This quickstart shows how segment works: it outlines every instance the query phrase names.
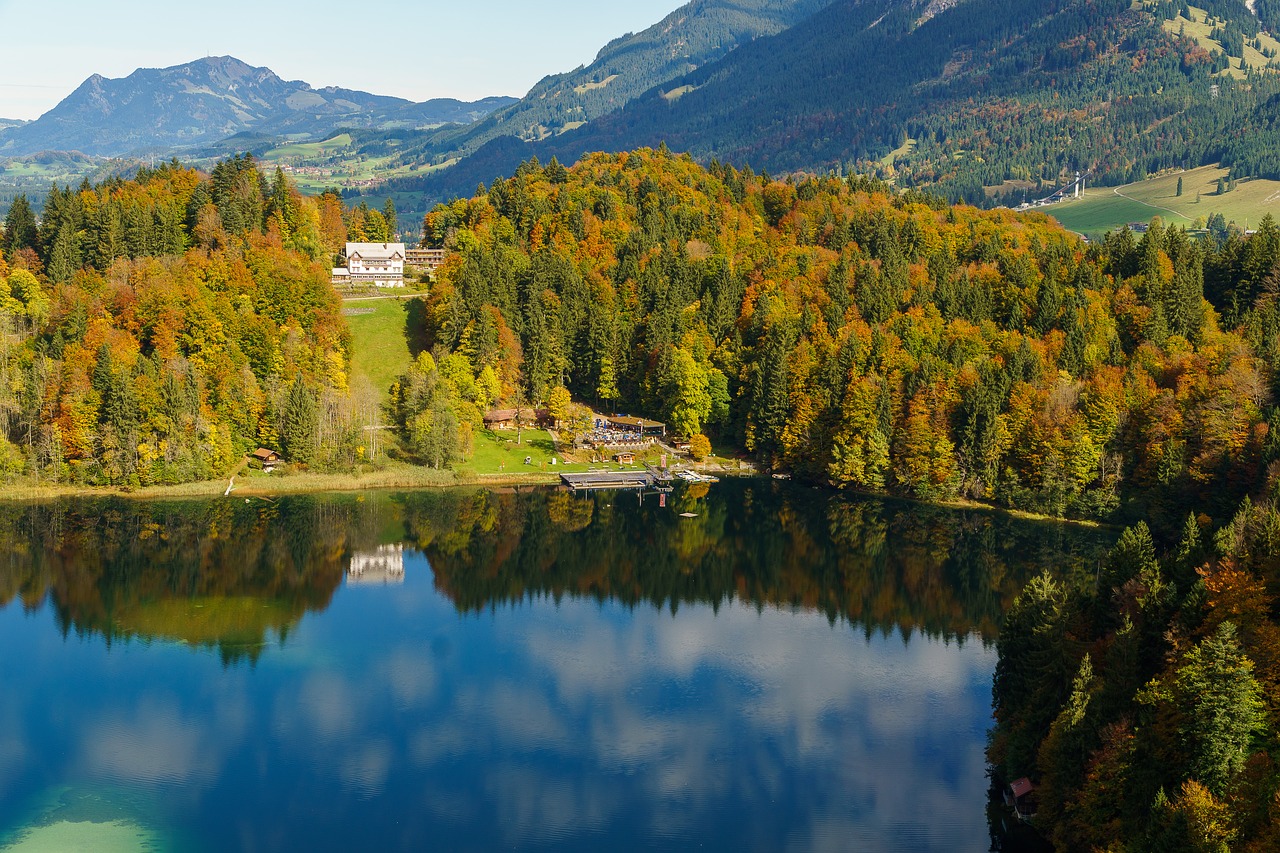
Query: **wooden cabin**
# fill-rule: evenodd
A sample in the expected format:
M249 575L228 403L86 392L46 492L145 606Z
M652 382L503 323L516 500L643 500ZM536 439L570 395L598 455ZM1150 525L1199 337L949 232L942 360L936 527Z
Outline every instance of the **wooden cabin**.
M635 465L635 457L634 453L624 451L615 454L614 459L616 463L624 465Z
M250 463L255 467L259 467L263 470L269 472L282 462L280 455L275 451L265 448L260 447L250 454Z
M528 428L548 428L552 423L548 409L510 409L494 409L483 415L482 420L485 428L492 430L507 430L516 429L518 425Z
M517 409L495 409L486 413L482 418L485 429L502 430L515 429L517 425Z

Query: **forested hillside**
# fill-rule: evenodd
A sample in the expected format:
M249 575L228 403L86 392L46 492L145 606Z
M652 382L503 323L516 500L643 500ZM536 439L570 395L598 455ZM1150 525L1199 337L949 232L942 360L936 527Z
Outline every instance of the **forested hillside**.
M425 242L455 249L415 321L418 362L393 388L390 416L402 426L407 451L420 462L442 468L466 456L485 407L503 401L547 402L561 385L581 402L643 411L688 436L703 431L768 463L837 486L931 499L969 497L1052 514L1175 522L1192 506L1217 518L1257 485L1280 450L1268 425L1280 315L1271 291L1280 233L1269 219L1250 240L1234 232L1220 243L1196 244L1179 230L1158 228L1089 248L1045 218L953 208L863 179L779 181L658 151L591 156L572 168L528 163L481 195L436 208L425 220ZM39 225L25 205L15 205L5 223L3 402L6 470L88 482L165 482L214 475L251 444L278 446L297 461L356 453L360 404L347 395L348 336L326 273L332 255L348 236L368 236L380 213L343 209L334 195L305 200L280 176L268 183L248 157L222 162L209 177L174 165L92 187L54 189Z
M1189 514L1181 536L1162 558L1145 523L1128 530L1095 574L1043 575L1028 585L1003 620L993 694L997 724L988 754L1002 779L1031 777L1038 787L1037 825L1061 853L1096 851L1237 851L1263 853L1280 849L1280 774L1274 761L1280 744L1280 573L1277 569L1276 477L1272 472L1262 501L1244 500L1235 516L1215 530L1206 517Z
M1280 78L1272 59L1254 48L1261 25L1241 1L1223 0L1199 4L1197 18L1215 15L1202 40L1164 23L1176 20L1186 4L1121 0L1056 0L1052 2L969 0L951 5L890 0L839 0L776 36L755 40L718 61L648 92L624 108L572 133L536 144L497 139L454 167L413 183L438 197L448 197L510 171L531 155L570 162L587 150L622 150L665 142L674 150L769 171L881 171L902 185L934 187L952 199L988 204L987 188L1010 181L1055 183L1064 174L1091 171L1094 183L1127 183L1163 169L1222 162L1243 175L1280 177L1271 151L1280 150L1274 120Z
M138 485L220 477L242 453L260 443L282 448L299 461L336 461L353 457L360 433L352 424L354 403L347 393L348 335L328 273L333 254L348 235L338 198L303 199L280 174L269 184L248 156L222 162L207 176L173 163L139 173L137 179L53 189L39 225L22 198L6 217L0 264L0 477L22 473L33 479Z
M1101 517L1144 516L1174 523L1193 505L1213 515L1230 512L1279 451L1267 426L1277 312L1266 283L1280 251L1280 232L1269 220L1249 242L1236 235L1219 245L1198 245L1180 231L1154 227L1138 241L1127 233L1091 249L1043 217L948 207L860 179L782 182L716 165L705 171L686 158L646 151L589 157L573 168L527 164L480 196L439 207L426 217L426 241L457 248L429 299L426 332L433 345L464 356L474 376L484 367L538 401L563 381L577 399L641 410L690 434L706 430L768 463L842 486L935 499L970 497L1057 514Z

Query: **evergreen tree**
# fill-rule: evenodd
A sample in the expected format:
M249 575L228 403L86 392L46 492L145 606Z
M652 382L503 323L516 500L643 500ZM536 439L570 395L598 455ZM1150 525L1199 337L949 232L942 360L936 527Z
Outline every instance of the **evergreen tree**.
M52 281L60 283L69 281L80 267L78 255L78 239L69 223L59 229L55 239L47 270L49 276Z
M19 251L25 248L39 251L39 240L36 219L25 194L17 196L12 203L4 221L3 242L0 247L4 249L5 255L11 258Z
M305 463L312 461L317 450L318 420L318 407L315 394L303 380L302 375L297 374L281 412L281 422L279 432L283 454L292 462Z
M1242 652L1233 623L1223 622L1217 630L1188 653L1177 674L1175 698L1181 718L1178 731L1188 774L1219 796L1225 793L1232 778L1243 766L1256 733L1260 731L1265 721L1263 691L1253 675L1254 663Z
M385 222L387 232L389 240L394 240L397 234L398 220L396 207L392 199L389 197L385 200L382 212L382 216Z

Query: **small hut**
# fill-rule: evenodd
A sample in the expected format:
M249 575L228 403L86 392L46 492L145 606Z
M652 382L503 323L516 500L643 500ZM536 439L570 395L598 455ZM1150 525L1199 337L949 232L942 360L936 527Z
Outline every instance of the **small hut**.
M615 454L614 459L618 464L627 465L635 465L635 457L634 453L624 451Z
M269 449L260 447L250 454L250 463L256 467L260 467L263 471L270 472L281 463L281 458L277 452Z
M491 430L502 430L515 429L517 425L517 420L519 413L516 409L495 409L486 413L483 417L484 427Z

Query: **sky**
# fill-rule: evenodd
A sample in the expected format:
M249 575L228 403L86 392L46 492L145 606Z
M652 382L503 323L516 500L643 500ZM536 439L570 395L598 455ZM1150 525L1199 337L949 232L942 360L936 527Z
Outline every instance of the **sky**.
M306 81L316 87L332 85L420 101L440 96L471 100L493 95L522 96L539 78L589 63L604 44L622 34L643 30L683 4L683 0L544 0L532 4L523 0L386 0L372 5L348 0L310 0L304 3L275 0L226 0L199 4L161 0L40 0L0 0L0 99L0 118L35 119L58 103L89 76L123 77L140 67L168 67L210 55L232 55L254 66L267 66L285 79Z

